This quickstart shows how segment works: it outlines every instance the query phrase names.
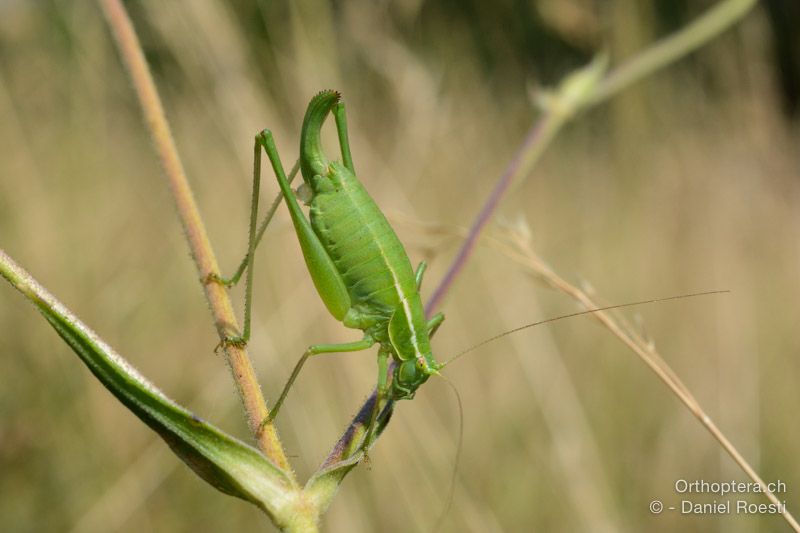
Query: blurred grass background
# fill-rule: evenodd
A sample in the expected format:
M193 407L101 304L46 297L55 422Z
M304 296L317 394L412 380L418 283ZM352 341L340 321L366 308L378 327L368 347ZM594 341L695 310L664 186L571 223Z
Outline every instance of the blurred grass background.
M491 232L502 235L505 225L526 219L537 251L563 276L592 285L601 299L611 303L725 287L730 295L656 305L630 311L720 426L766 480L785 480L789 508L800 512L799 428L792 413L800 400L799 354L800 168L796 106L797 37L785 23L798 9L792 2L772 2L704 49L588 114L565 131L530 178L511 195ZM294 159L304 105L320 88L339 88L348 104L351 141L359 176L394 223L414 262L429 260L425 296L439 280L458 246L457 228L467 226L535 117L529 94L554 83L606 45L617 62L691 19L711 2L547 0L483 2L251 1L158 2L129 3L223 269L231 271L245 251L253 133L272 128L287 167ZM224 360L212 352L217 340L168 194L131 90L95 4L87 1L0 2L0 243L12 256L170 396L245 440L247 432ZM475 351L447 370L464 399L465 437L453 504L444 531L771 531L785 527L779 517L651 516L646 505L655 498L676 505L675 479L744 480L743 475L695 420L630 352L590 320L576 319L515 335ZM0 290L0 510L4 531L217 531L270 529L258 509L213 491L169 453L165 445L104 390L28 304L8 286ZM328 531L431 531L446 498L458 429L455 401L445 384L432 379L411 402L402 402L367 466L354 470L324 520ZM288 218L282 209L257 257L253 354L267 397L274 398L306 344L357 338L328 315L309 281ZM532 282L511 260L483 246L442 306L448 318L433 344L439 361L506 328L575 309L571 301ZM314 471L376 380L374 353L324 357L306 367L282 412L278 426L302 478Z

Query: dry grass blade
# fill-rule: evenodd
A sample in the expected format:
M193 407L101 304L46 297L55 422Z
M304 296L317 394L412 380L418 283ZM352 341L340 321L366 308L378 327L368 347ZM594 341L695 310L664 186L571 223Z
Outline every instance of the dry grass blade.
M800 525L754 469L713 421L682 381L655 349L655 347L632 328L606 311L597 311L591 315L635 353L681 401L709 432L712 436L748 477L758 485L769 501L782 511L781 515L795 531L800 531ZM532 248L527 232L509 230L503 240L493 239L487 240L490 244L522 266L533 276L547 285L571 297L586 309L591 309L601 307L584 291L568 282L545 264Z

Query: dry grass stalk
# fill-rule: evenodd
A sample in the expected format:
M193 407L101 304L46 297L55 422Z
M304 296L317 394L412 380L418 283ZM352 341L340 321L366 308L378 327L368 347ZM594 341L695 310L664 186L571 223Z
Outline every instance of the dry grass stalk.
M156 88L143 54L140 44L127 13L119 0L101 0L101 6L132 81L144 115L146 124L160 159L201 280L207 280L210 274L219 274L218 264L179 156ZM259 447L269 459L286 472L292 472L274 426L270 425L261 428L262 421L266 419L269 413L253 366L245 348L226 344L224 351L245 410L249 428L254 435ZM239 331L232 305L226 289L218 283L203 283L204 291L213 316L215 326L222 340L233 331Z
M677 397L708 431L725 451L753 482L757 483L768 500L782 510L784 505L770 489L761 477L714 422L682 381L657 351L654 344L621 319L614 317L609 311L597 311L591 315L638 356ZM508 229L501 238L490 238L487 242L520 265L534 278L552 288L565 294L576 301L585 309L596 309L604 306L594 301L587 292L570 283L549 267L534 251L527 227ZM781 515L795 531L800 531L800 525L788 510L784 510Z

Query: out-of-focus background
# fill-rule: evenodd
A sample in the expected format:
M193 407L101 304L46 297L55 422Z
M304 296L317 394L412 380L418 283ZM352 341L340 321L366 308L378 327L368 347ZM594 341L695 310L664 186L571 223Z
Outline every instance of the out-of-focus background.
M743 23L684 60L593 110L565 130L527 181L514 190L489 232L496 237L526 223L537 252L565 278L592 288L600 301L619 302L704 290L731 289L730 294L626 310L764 479L785 481L787 492L777 495L800 513L800 427L797 422L800 364L800 158L798 154L798 3L778 0L759 6ZM687 22L714 3L653 0L531 0L527 2L376 2L156 1L128 2L220 262L230 272L245 250L253 134L271 127L287 167L295 160L301 118L309 98L322 88L338 88L347 101L354 156L359 176L395 225L414 262L429 260L423 296L428 297L455 253L461 229L468 225L537 115L531 97L607 48L616 64ZM95 2L0 1L0 245L171 397L236 435L249 439L224 358L213 353L217 340L168 192L129 84ZM656 499L679 506L675 480L746 480L714 440L636 357L592 320L574 319L517 334L474 351L446 371L464 399L464 439L452 506L442 527L446 531L777 531L785 526L778 517L651 515L647 504ZM173 456L159 439L105 391L27 302L7 285L0 292L0 513L4 531L221 531L270 529L257 508L214 491ZM324 520L328 531L431 531L446 500L458 435L457 405L447 385L432 378L411 402L402 402L370 460L350 474ZM306 344L358 338L328 315L308 279L288 217L282 209L257 256L253 354L266 395L273 400ZM482 245L442 306L448 318L433 343L440 361L506 328L577 309L566 297L536 283L507 256ZM313 472L376 381L373 352L323 357L308 364L280 415L279 428L302 478ZM268 169L265 198L277 191Z

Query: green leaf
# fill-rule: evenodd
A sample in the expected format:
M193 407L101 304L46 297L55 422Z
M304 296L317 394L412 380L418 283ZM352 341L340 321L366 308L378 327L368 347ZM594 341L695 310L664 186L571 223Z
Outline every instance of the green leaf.
M286 521L286 512L297 499L298 489L286 474L272 463L256 449L240 441L201 419L168 398L67 309L0 249L0 274L35 304L50 324L108 390L139 418L162 437L176 454L204 480L222 492L252 502L263 510L279 525Z

